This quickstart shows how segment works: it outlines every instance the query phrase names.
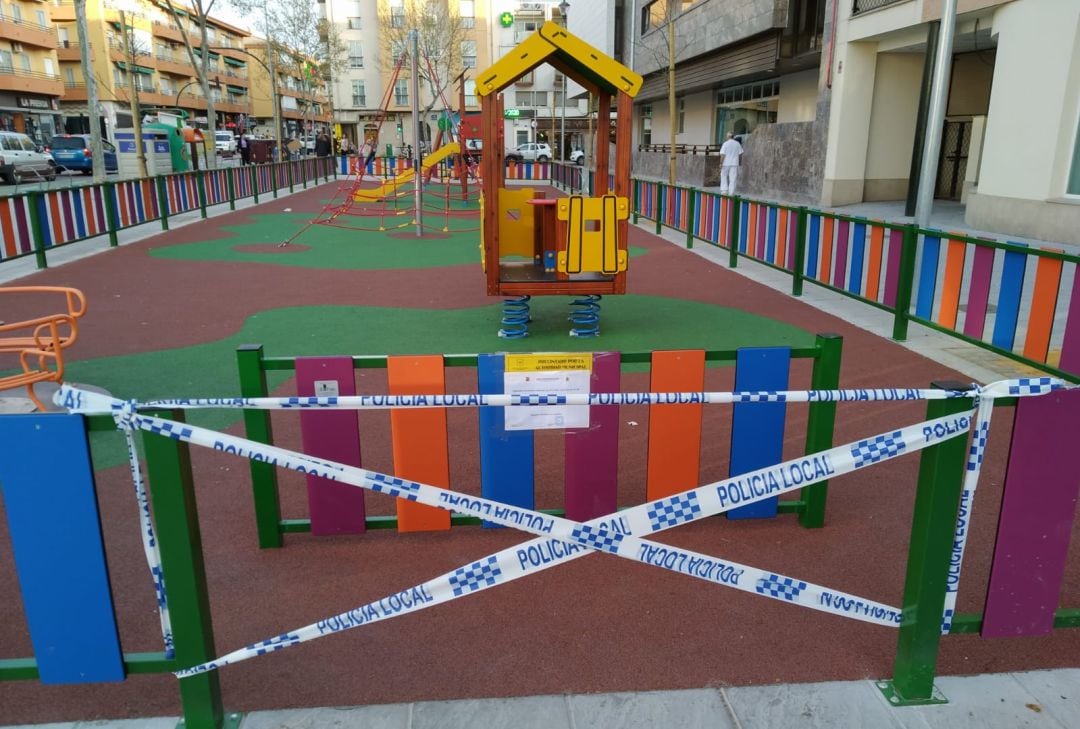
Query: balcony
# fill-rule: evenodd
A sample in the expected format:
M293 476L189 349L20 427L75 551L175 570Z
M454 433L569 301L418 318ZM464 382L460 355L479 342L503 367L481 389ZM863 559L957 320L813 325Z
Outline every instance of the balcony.
M193 76L195 72L188 59L176 55L164 54L158 54L156 60L156 67L158 71L187 77Z
M63 22L67 21L74 22L76 19L73 0L54 0L51 4L51 18L53 22Z
M84 101L88 100L87 90L84 82L65 82L63 94L61 101L67 102Z
M53 49L57 48L58 42L54 27L41 25L22 19L16 19L6 14L0 14L0 38L40 48Z
M179 43L183 43L183 37L180 30L177 26L154 22L152 25L152 34L157 37L168 39Z
M0 90L21 93L29 93L61 97L64 92L64 85L59 76L42 72L26 71L9 66L0 66Z
M80 45L75 41L60 41L57 50L57 59L60 61L72 61L81 62L81 54Z

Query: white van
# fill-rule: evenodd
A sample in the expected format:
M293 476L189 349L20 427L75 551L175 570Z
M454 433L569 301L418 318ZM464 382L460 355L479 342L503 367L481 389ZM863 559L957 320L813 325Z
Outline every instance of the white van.
M30 137L24 134L15 132L0 132L0 181L10 184L20 181L31 181L44 179L50 181L55 180L58 172L56 164L51 155L39 149Z
M229 155L235 154L237 150L237 140L235 136L231 131L223 130L215 130L215 147L218 154Z

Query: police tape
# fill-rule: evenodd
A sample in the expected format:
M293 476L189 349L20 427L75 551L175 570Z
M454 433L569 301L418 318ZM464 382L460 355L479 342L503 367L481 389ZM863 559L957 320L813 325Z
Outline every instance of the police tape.
M410 612L526 575L526 562L537 562L541 569L598 550L780 600L883 625L899 624L899 612L891 607L778 574L634 538L634 533L650 533L702 518L901 455L968 432L970 415L942 418L709 485L584 524L553 517L361 469L357 469L191 426L136 414L139 405L69 388L56 398L85 412L110 408L122 428L137 427L188 442L230 452L439 507L459 511L534 533L554 534L555 538L534 540L520 548L512 548L408 590L310 626L247 647L211 663L178 672L178 676L192 675L334 632ZM1059 383L1031 381L1007 389L1008 395L1031 395L1059 388ZM980 403L992 401L993 395L984 387ZM511 552L518 555L520 572L514 573Z
M181 408L185 409L232 408L255 409L343 409L372 410L394 408L431 407L546 406L555 405L599 406L685 404L789 403L903 401L1015 396L1014 390L1034 388L1046 392L1065 386L1065 382L1048 376L996 382L984 387L975 385L963 390L895 388L713 392L709 391L674 392L632 392L559 394L543 393L521 394L442 394L327 396L192 398L152 400L138 406L143 409Z
M469 514L545 536L524 545L507 550L408 590L277 638L247 647L215 661L177 675L190 675L361 624L431 606L587 553L591 548L741 590L877 624L895 626L901 618L898 609L787 576L636 538L634 534L651 533L709 516L871 465L968 432L970 415L945 417L711 484L583 524L366 470L334 463L185 424L137 414L134 404L114 401L110 404L121 427L143 429L195 444L423 503Z

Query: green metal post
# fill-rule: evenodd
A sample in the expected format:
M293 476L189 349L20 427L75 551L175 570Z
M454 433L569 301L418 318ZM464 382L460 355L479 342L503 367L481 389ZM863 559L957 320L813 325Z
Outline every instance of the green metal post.
M216 658L196 502L188 445L163 435L143 433L151 498L173 631L176 659L180 667L190 667ZM218 672L212 671L180 680L180 687L185 729L218 729L226 724ZM164 414L175 420L182 420L182 411Z
M155 178L155 188L157 193L162 230L165 231L169 230L169 206L165 178L162 174Z
M957 437L922 450L915 502L897 650L892 681L884 681L877 684L891 703L898 706L945 702L944 698L934 690L933 683L940 640L947 583L966 459L967 438ZM970 399L929 400L926 418L931 419L963 412L971 407ZM941 389L964 389L966 383L936 382L932 386Z
M280 528L280 507L275 467L268 463L251 460L250 465L259 548L275 548L283 546ZM262 367L263 350L261 345L241 345L237 351L237 357L241 393L242 397L265 397L269 395L264 371ZM265 444L273 444L273 439L269 410L244 410L246 438Z
M302 172L301 176L303 183L303 187L306 191L308 184L307 186L308 178L307 171L304 165L304 161L302 159L298 162L301 167Z
M683 192L689 196L688 205L688 210L686 236L686 245L687 249L692 249L694 236L693 234L694 226L695 204L695 195L693 191L686 187Z
M228 194L228 200L230 208L230 211L235 211L236 207L235 203L234 172L234 168L230 167L226 169L226 179Z
M282 163L279 162L271 163L270 175L271 173L271 187L272 195L275 200L278 196L278 182L277 173Z
M833 333L823 333L816 336L817 356L814 361L811 377L811 390L830 390L839 388L843 340L841 335ZM805 452L811 454L832 448L836 411L836 402L819 401L809 404ZM799 524L806 528L820 528L824 526L828 480L805 487L802 491L802 505L799 509Z
M200 170L196 172L196 179L197 191L201 216L202 220L207 218L207 200L205 182L205 172Z
M657 199L657 206L655 226L655 233L660 236L662 229L662 221L664 217L665 205L664 184L658 182L657 185L658 194Z
M804 279L808 212L806 207L800 206L796 214L796 229L795 258L793 265L792 296L801 296L803 292L803 283Z
M287 164L287 173L290 193L294 193L294 169L291 162Z
M114 247L118 246L117 230L119 227L118 215L116 206L115 183L111 182L105 182L103 192L105 205L106 219L106 225L108 233L110 247Z
M633 223L636 225L639 221L639 191L640 185L639 181L631 180L632 190L632 209Z
M38 269L46 269L48 266L44 242L43 228L40 211L43 206L43 195L39 192L32 192L28 195L30 211L31 231L36 260L36 265Z
M738 264L738 245L740 226L740 199L735 196L731 196L732 213L730 217L731 219L729 245L729 268L736 268Z
M907 336L911 299L914 280L918 234L917 226L913 225L904 226L900 262L900 267L892 338L897 341L905 341Z
M250 165L251 173L253 196L253 202L258 205L259 202L258 182L257 169L258 165Z

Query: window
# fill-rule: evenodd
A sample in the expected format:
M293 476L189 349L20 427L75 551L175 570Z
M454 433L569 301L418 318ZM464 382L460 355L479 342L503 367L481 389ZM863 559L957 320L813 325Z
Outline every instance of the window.
M667 0L655 0L642 6L640 23L642 36L648 31L658 27L666 21Z
M114 84L118 87L125 87L126 85L125 73L120 69L118 67L114 67Z
M777 116L779 89L779 82L774 80L718 90L714 140L720 144L729 132L738 135L751 133L757 125L764 123L775 123Z
M562 107L566 105L565 100L565 92L561 90L557 90L553 92L553 100L552 105L555 107Z
M13 70L12 55L9 51L0 49L0 70L4 70L9 72Z
M516 85L521 86L531 86L534 82L534 71L529 71L529 72L519 77L516 81Z
M11 13L11 17L17 22L22 21L21 7L15 3L11 3L9 6Z
M66 48L70 47L69 34L68 28L64 27L58 27L57 31L59 43L61 48Z
M390 10L390 26L396 28L403 28L405 24L405 15L404 0L389 0Z
M398 105L409 105L408 80L398 80L395 85L395 103Z
M352 106L355 108L362 108L366 107L366 102L365 83L363 80L355 81L352 81Z
M464 68L473 68L477 66L476 46L476 42L471 40L461 41L462 64Z
M348 29L353 30L358 30L362 29L361 17L349 17L347 20L347 25Z
M74 67L69 66L64 69L64 73L65 85L72 86L76 85L75 77L74 72Z
M48 24L46 15L43 10L37 10L36 12L37 24L40 26L47 26Z
M518 90L515 92L516 98L516 106L521 107L547 107L547 91L524 91Z
M348 41L349 68L364 68L362 43L358 41Z
M471 79L465 81L465 102L466 106L477 106L476 87L476 81Z
M475 27L475 4L474 0L459 0L459 13L462 23L462 28L471 28Z
M20 59L22 70L26 72L32 72L32 66L30 56L24 53L20 55Z
M55 70L54 63L52 59L48 57L44 57L43 60L44 71L49 77L55 76Z
M684 133L685 129L685 97L681 97L676 100L677 133Z
M652 106L647 104L640 107L639 132L639 142L643 145L651 145L652 121Z
M160 83L160 89L161 93L170 96L174 95L175 91L174 85L170 79L166 77L162 76Z
M519 43L540 28L542 21L536 20L520 20L515 23L515 43Z

